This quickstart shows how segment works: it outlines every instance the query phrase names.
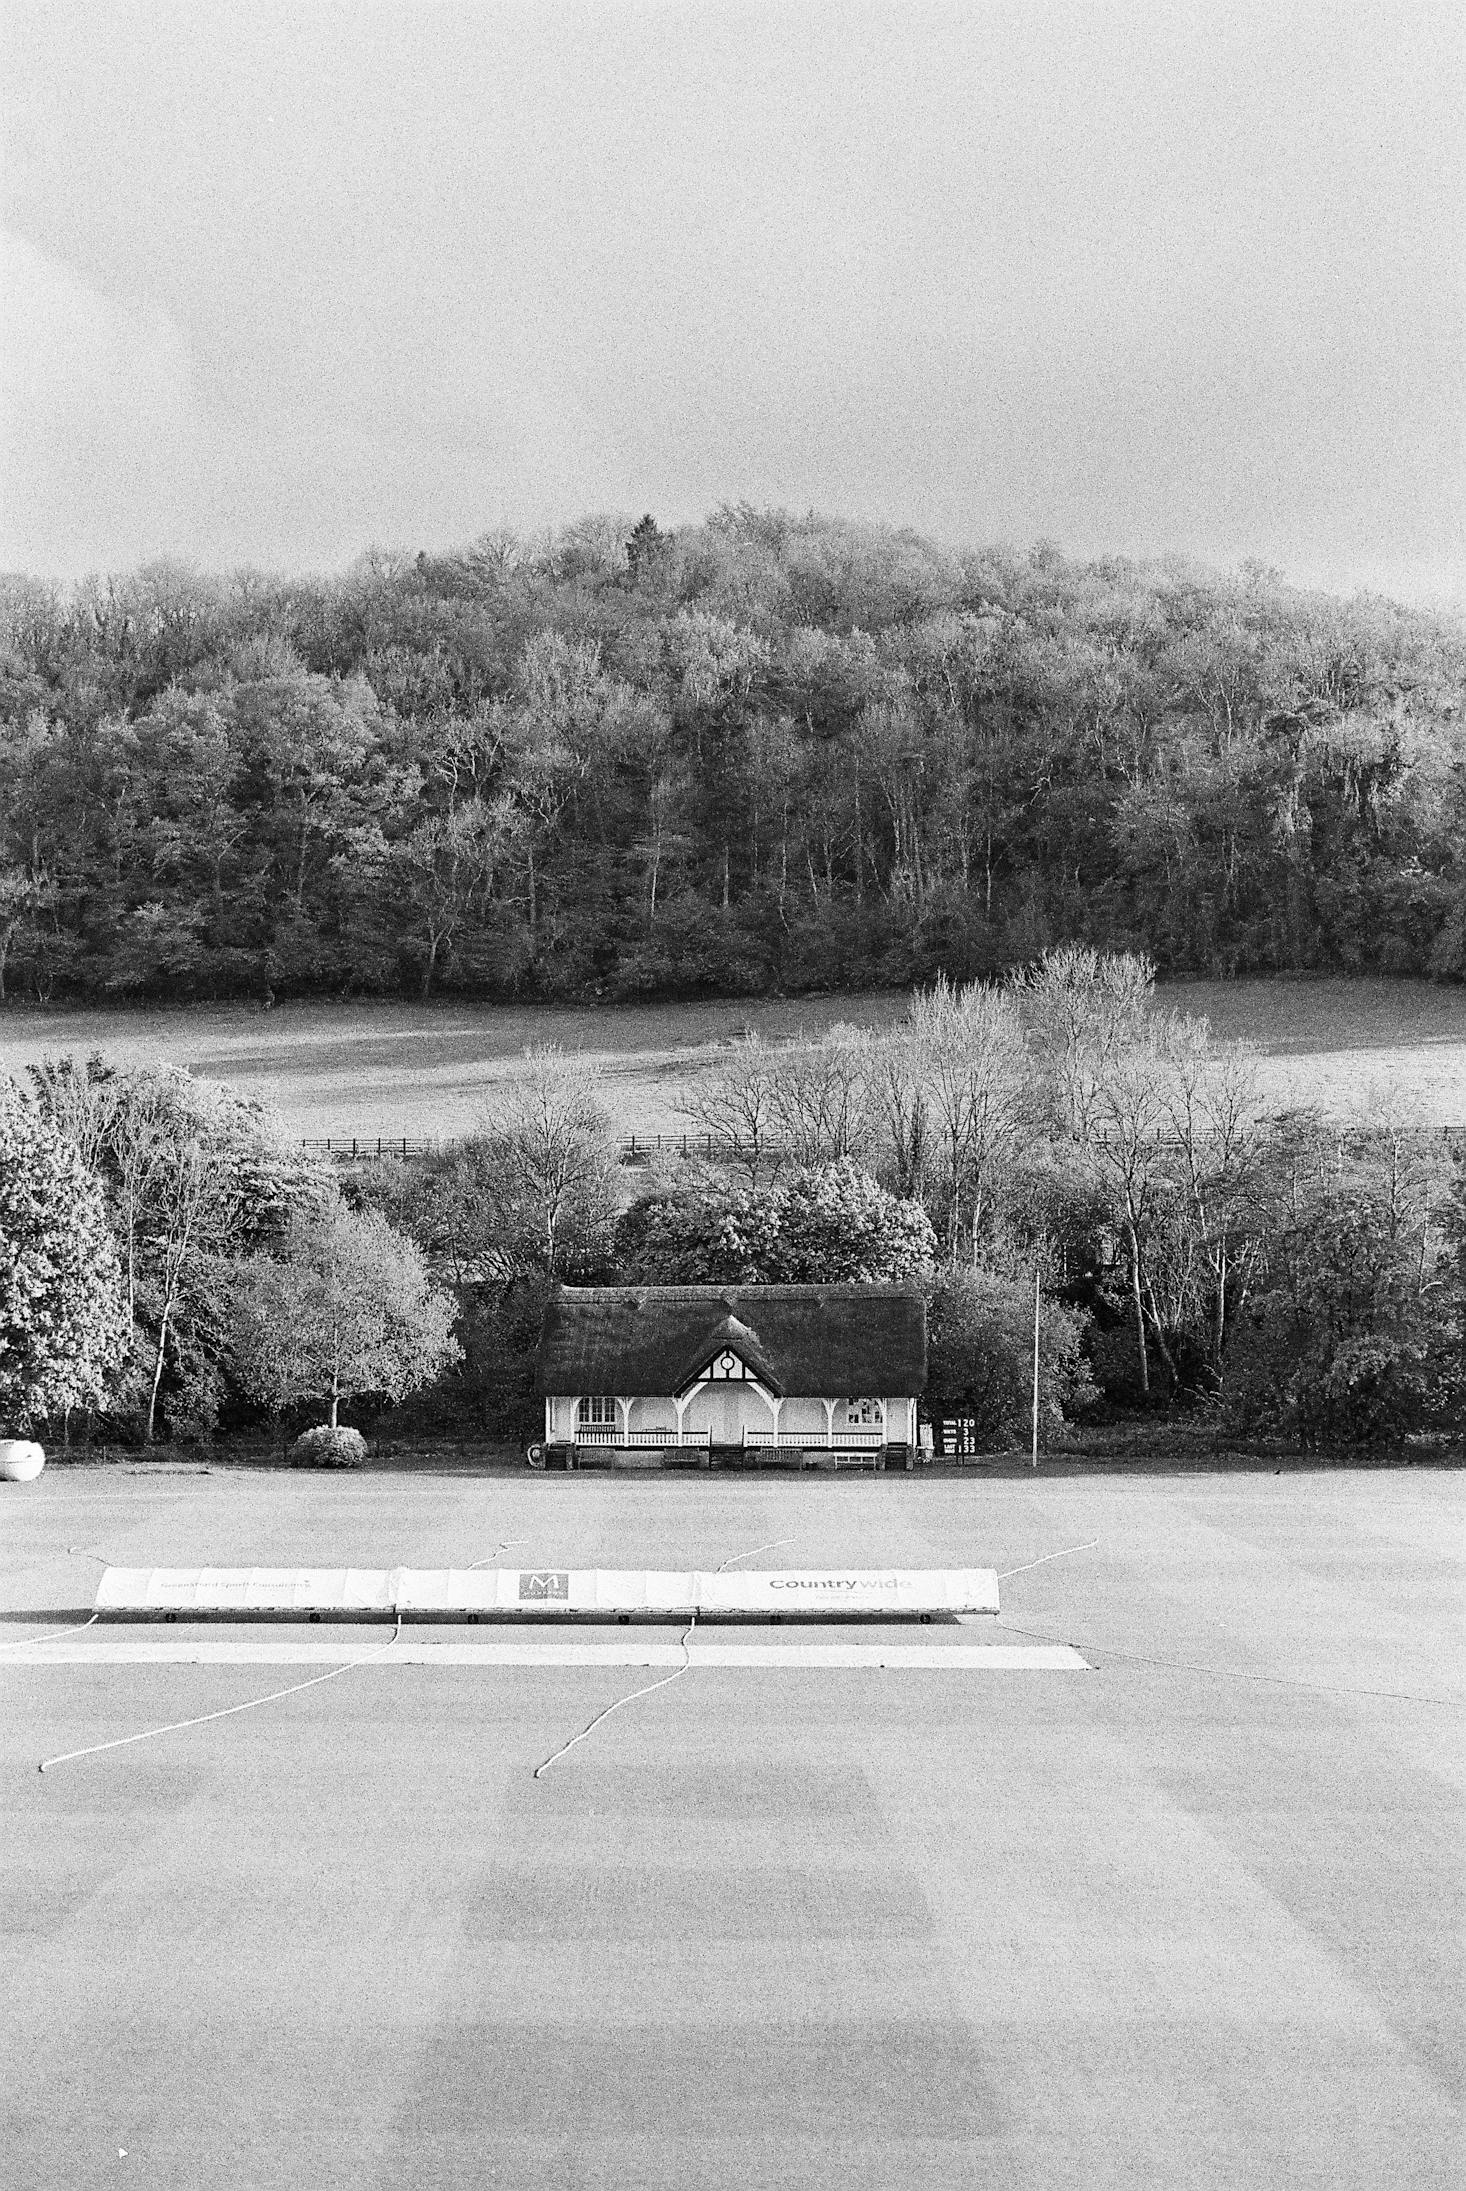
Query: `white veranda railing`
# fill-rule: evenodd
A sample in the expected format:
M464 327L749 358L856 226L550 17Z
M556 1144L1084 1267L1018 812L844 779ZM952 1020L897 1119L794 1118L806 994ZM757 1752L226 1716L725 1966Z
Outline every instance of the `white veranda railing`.
M880 1426L835 1426L828 1431L824 1426L808 1430L744 1429L741 1442L745 1448L864 1450L878 1450L887 1444L887 1432ZM710 1446L712 1433L708 1429L642 1428L624 1432L612 1426L580 1424L575 1430L575 1444L590 1447L653 1449Z
M575 1441L578 1445L623 1448L671 1448L679 1446L706 1447L711 1443L711 1431L688 1429L679 1434L675 1426L634 1430L625 1433L613 1427L582 1425L576 1427Z
M836 1426L831 1432L822 1427L811 1431L745 1429L743 1436L744 1447L765 1447L856 1450L878 1449L886 1444L886 1434L883 1428Z

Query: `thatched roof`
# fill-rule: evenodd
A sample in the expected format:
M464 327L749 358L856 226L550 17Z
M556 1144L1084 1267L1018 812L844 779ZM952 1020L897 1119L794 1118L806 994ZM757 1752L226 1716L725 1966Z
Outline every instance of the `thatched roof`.
M543 1394L616 1393L625 1396L667 1396L682 1391L717 1354L730 1347L767 1388L780 1396L914 1395L926 1383L926 1311L920 1291L899 1285L749 1286L557 1287L546 1308L538 1356L537 1389Z

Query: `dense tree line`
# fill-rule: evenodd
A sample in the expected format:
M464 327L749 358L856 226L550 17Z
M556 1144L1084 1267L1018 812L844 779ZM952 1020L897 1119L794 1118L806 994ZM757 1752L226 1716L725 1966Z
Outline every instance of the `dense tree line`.
M922 1287L931 1307L930 1415L968 1417L989 1445L1026 1434L1036 1312L1045 1437L1086 1407L1182 1411L1321 1451L1459 1433L1466 1393L1466 1166L1441 1137L1394 1127L1345 1133L1309 1112L1259 1117L1246 1050L1213 1042L1204 1022L1157 1008L1149 962L1067 946L1000 985L934 983L889 1030L834 1029L816 1042L745 1040L683 1094L688 1113L735 1137L737 1160L657 1158L632 1190L583 1058L541 1048L494 1094L475 1135L425 1158L334 1171L302 1155L267 1109L183 1073L63 1061L35 1069L29 1094L0 1082L0 1401L22 1421L80 1417L144 1441L324 1412L319 1436L335 1453L345 1404L375 1409L427 1386L427 1420L500 1437L534 1434L533 1360L543 1304L555 1281L742 1284L905 1281Z
M1374 597L1345 602L1292 589L1271 572L1067 560L1053 549L949 554L912 535L737 508L676 533L591 520L539 544L495 535L457 557L369 557L335 580L211 579L163 564L63 593L23 578L0 581L0 994L38 997L420 991L568 998L851 986L988 975L1066 940L1147 952L1165 971L1340 969L1466 976L1466 632Z

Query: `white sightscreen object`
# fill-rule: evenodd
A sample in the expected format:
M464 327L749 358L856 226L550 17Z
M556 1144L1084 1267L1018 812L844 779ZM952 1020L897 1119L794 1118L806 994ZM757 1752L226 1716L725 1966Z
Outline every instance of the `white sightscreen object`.
M43 1470L45 1463L44 1450L37 1442L26 1440L0 1440L0 1482L27 1483L35 1480Z
M323 1569L128 1569L108 1567L100 1578L96 1610L234 1612L294 1611L377 1612L389 1614L394 1610L393 1573L387 1570Z
M997 1613L998 1579L991 1569L694 1572L586 1570L469 1570L107 1569L99 1581L97 1611L225 1613L233 1612L412 1613L449 1619L467 1614L668 1617L702 1615L758 1617L919 1617L925 1614Z

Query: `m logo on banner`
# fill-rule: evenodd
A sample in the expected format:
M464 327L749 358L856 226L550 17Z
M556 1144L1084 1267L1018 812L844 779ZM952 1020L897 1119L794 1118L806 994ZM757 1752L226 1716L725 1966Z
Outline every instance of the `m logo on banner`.
M521 1602L569 1601L569 1573L565 1571L541 1571L537 1572L521 1572L519 1580L519 1597Z

